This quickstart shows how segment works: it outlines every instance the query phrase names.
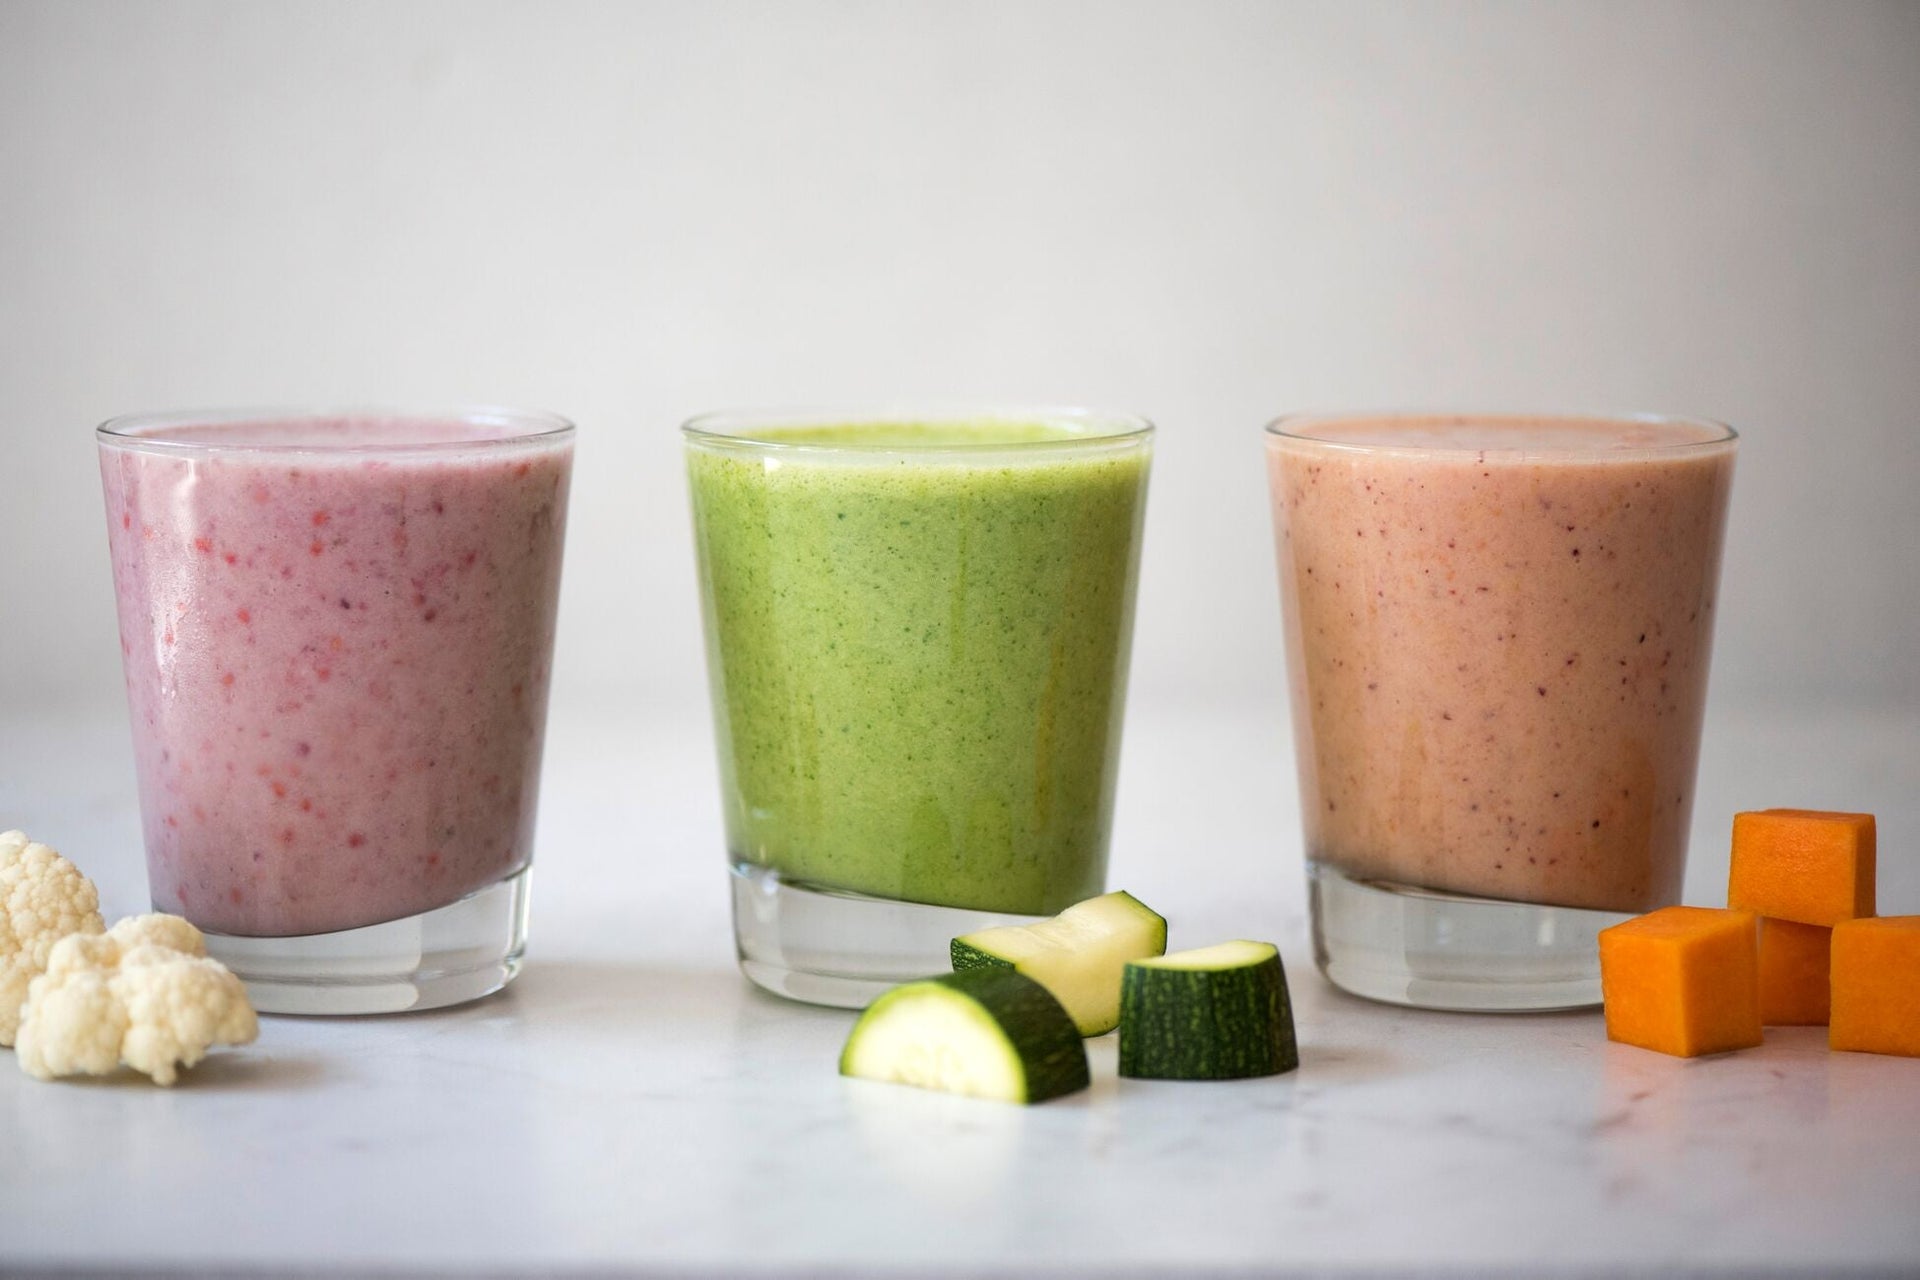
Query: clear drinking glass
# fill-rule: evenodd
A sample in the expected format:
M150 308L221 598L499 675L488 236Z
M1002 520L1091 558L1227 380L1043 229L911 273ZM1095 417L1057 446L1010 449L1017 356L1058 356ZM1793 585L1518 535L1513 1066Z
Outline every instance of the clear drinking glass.
M551 414L479 409L405 415L378 411L182 413L116 418L97 430L153 904L205 930L210 951L240 974L263 1012L328 1014L392 1012L458 1003L500 988L517 972L527 933L527 890L575 428Z
M1679 900L1706 686L1722 538L1733 468L1736 433L1719 423L1675 418L1432 414L1290 417L1266 433L1317 962L1335 985L1372 999L1435 1008L1491 1010L1575 1007L1599 1002L1596 932L1625 917Z
M949 939L979 926L1047 915L1103 890L1152 427L1138 418L1076 410L717 414L685 426L738 953L747 976L770 991L814 1002L858 1007L891 984L947 969Z

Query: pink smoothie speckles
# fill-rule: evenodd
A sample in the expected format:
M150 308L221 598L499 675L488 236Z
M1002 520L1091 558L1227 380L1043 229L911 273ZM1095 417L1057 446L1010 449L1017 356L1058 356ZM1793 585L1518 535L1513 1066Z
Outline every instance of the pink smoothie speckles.
M352 928L433 910L519 871L530 857L571 459L570 436L508 444L466 423L370 420L177 427L163 437L185 449L103 438L101 458L153 901L216 933L286 937Z
M1357 877L1515 901L1635 912L1678 900L1706 681L1719 553L1734 452L1696 424L1431 420L1268 437L1309 857Z

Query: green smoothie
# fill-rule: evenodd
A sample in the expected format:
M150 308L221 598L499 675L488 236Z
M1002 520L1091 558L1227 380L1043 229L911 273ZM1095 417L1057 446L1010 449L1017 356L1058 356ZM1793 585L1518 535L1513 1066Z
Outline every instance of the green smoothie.
M744 439L689 432L689 466L728 839L734 862L770 868L791 883L914 902L1020 914L1050 914L1103 889L1149 454L1146 429L1000 420L763 427Z

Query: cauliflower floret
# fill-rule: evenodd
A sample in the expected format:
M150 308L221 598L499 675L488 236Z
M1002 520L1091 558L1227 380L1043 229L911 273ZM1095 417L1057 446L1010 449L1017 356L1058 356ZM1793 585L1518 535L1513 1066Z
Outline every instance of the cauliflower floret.
M126 1006L113 990L112 969L71 964L35 979L30 1019L21 1025L16 1052L23 1069L41 1079L78 1074L106 1075L118 1069L129 1022Z
M203 934L199 929L180 916L162 913L151 913L124 918L115 924L106 934L125 952L148 944L196 957L205 957L207 953Z
M13 1045L31 981L45 970L53 944L71 933L100 934L104 928L95 886L69 861L44 844L31 842L22 831L0 832L0 1046Z
M241 980L218 961L207 957L201 933L180 917L156 914L124 919L104 935L69 937L54 946L45 973L33 981L15 1049L23 1069L42 1080L70 1074L108 1074L124 1062L162 1085L174 1084L179 1069L199 1063L211 1046L247 1044L258 1036L258 1023Z

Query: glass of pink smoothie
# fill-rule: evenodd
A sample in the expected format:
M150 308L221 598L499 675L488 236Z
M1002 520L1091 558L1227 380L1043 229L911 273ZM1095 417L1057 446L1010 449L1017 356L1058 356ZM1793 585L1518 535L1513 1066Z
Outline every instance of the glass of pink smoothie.
M1578 1007L1599 1002L1596 934L1602 926L1679 900L1736 434L1720 423L1672 418L1430 414L1290 417L1270 425L1266 435L1317 963L1337 986L1373 999L1432 1008L1514 1010Z
M484 409L404 415L377 411L188 413L117 418L97 430L152 900L205 930L210 951L240 974L263 1012L389 1013L459 1003L499 989L517 973L526 938L528 883L574 435L572 424L548 414Z

